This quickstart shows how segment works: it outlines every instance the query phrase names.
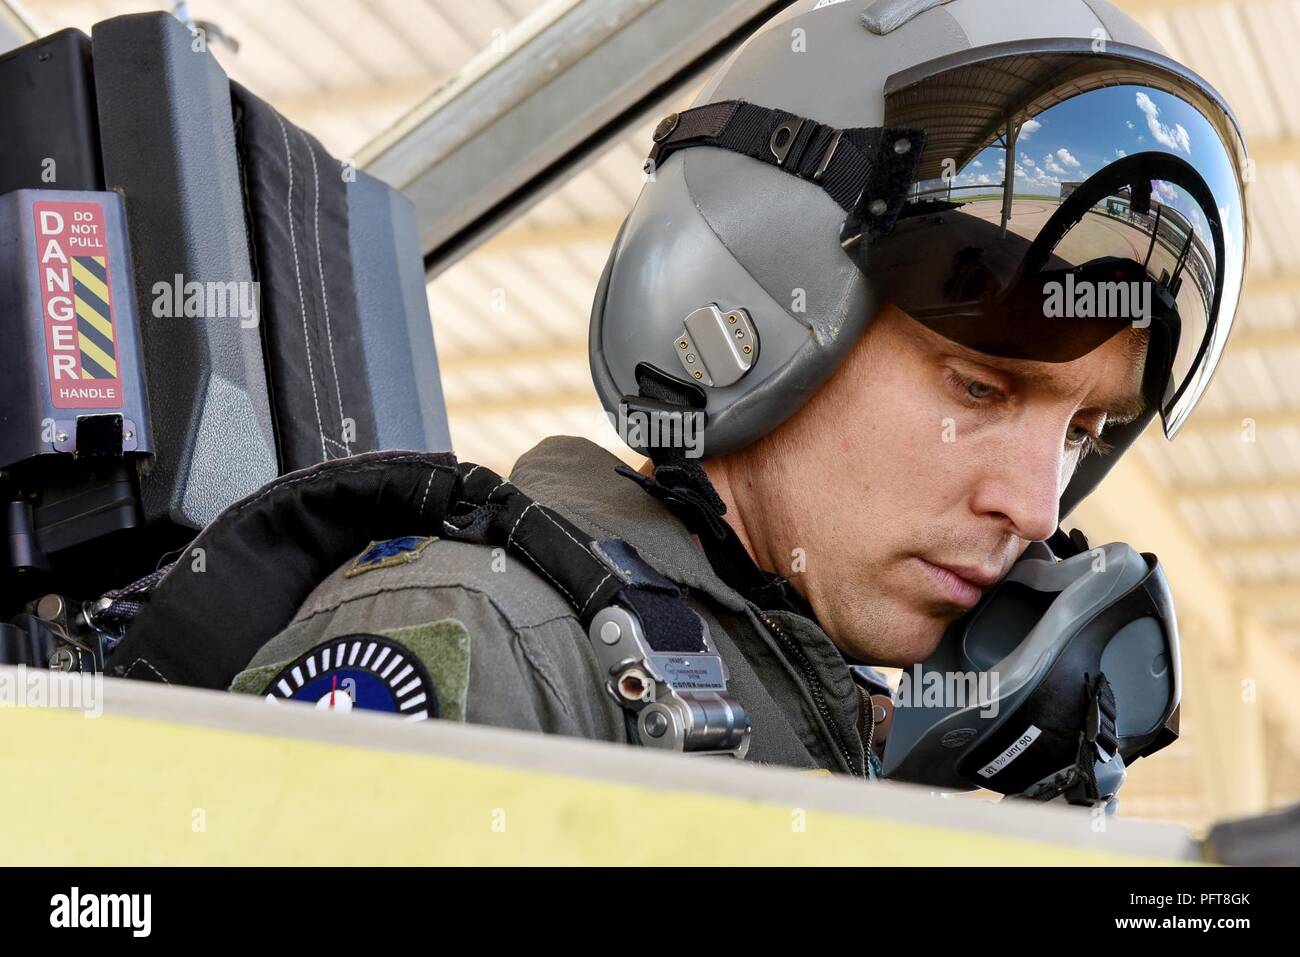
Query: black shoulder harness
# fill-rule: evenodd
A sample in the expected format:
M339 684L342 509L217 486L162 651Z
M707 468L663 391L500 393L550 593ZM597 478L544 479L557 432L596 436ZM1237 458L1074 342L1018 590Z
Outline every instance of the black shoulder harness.
M526 562L566 597L590 635L597 658L608 672L607 690L623 708L636 714L642 742L677 750L744 755L750 726L743 709L726 694L726 670L699 615L690 608L680 588L650 567L629 543L614 539L596 540L489 469L437 453L377 452L328 462L281 477L222 512L148 590L132 589L119 614L135 616L108 661L107 674L224 690L264 644L288 625L313 588L371 542L407 535L430 535L505 548Z

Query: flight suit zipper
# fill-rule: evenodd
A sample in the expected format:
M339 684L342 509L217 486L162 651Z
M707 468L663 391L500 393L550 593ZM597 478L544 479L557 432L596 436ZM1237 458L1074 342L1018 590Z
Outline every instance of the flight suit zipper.
M874 747L874 737L876 725L875 708L870 692L861 685L856 685L859 696L860 713L858 730L864 746L864 754L868 763L868 777L871 777L870 769L875 766Z
M808 690L835 743L853 774L866 777L866 770L860 771L830 712L815 668L794 639L770 617L759 611L759 617L769 628L787 650L804 675Z

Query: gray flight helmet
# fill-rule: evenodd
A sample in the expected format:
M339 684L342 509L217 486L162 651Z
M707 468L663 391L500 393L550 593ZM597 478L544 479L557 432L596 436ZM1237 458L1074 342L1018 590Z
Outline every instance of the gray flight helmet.
M749 369L706 387L704 454L720 454L743 447L778 426L808 400L848 353L883 303L839 243L845 212L818 185L737 153L719 149L687 149L671 155L651 173L614 244L594 299L589 346L592 377L605 410L615 415L624 396L639 394L635 370L641 362L685 378L675 351L692 331L708 336L710 323L687 324L685 319L715 304L725 323L729 310L746 312L760 341ZM734 99L788 111L839 128L881 127L884 122L884 85L890 76L936 58L1011 41L1071 38L1119 43L1162 54L1158 41L1106 0L799 0L754 33L713 76L692 106ZM1063 519L1098 483L1157 414L1151 409L1135 421L1106 433L1114 453L1086 458L1061 496L1060 515Z

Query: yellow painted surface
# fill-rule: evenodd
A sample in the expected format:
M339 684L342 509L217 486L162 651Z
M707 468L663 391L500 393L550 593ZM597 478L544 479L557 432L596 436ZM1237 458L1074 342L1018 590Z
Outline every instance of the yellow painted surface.
M738 798L653 789L425 756L106 714L92 721L73 711L20 708L0 712L0 762L7 783L0 795L0 863L7 864L755 864L1112 864L1153 862L1049 844L783 806Z

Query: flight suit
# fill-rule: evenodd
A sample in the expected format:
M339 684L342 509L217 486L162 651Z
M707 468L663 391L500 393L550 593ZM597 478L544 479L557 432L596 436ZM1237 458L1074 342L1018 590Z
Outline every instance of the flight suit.
M440 716L482 724L620 742L629 742L629 722L607 691L588 638L572 606L543 575L503 549L439 538L379 543L323 580L286 627L263 647L234 682L232 690L261 693L286 664L323 644L350 634L391 638L422 657L442 705ZM750 715L753 729L748 760L867 776L863 699L884 689L878 673L850 666L818 624L793 612L758 609L720 579L687 528L660 502L614 470L621 460L591 441L559 435L545 440L519 458L509 479L518 489L598 539L619 538L633 545L649 565L685 590L689 605L701 615L729 672L728 689Z

